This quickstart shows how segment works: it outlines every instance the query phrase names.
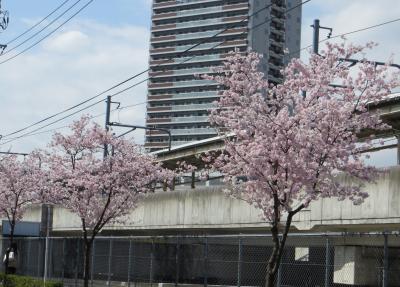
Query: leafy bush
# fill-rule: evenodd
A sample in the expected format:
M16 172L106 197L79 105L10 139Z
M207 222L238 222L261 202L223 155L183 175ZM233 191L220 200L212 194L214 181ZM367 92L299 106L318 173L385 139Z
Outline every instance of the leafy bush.
M32 277L16 275L9 275L5 276L4 274L0 274L0 279L2 283L2 286L7 287L43 287L43 280L34 278ZM45 286L48 287L63 287L63 285L61 282L51 281L47 281Z

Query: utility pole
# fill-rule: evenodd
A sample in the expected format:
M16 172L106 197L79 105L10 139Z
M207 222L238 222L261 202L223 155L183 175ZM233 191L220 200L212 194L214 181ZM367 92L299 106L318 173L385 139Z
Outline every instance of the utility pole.
M111 104L111 96L107 96L106 105L106 110L105 123L105 127L106 131L109 131L110 118ZM104 144L104 150L103 157L106 158L108 154L108 145L106 144Z
M319 36L320 20L318 19L314 19L314 24L310 26L313 27L313 53L318 54L319 46Z
M327 37L330 38L332 34L332 28L320 26L320 20L315 18L313 26L312 24L311 27L313 27L313 53L318 54L319 52L319 31L320 29L324 29L330 31Z
M50 228L51 228L50 223L50 218L52 215L50 205L46 205L46 209L47 213L46 218L46 230L45 247L45 251L44 266L43 283L45 287L48 276L48 272L49 256L49 246Z
M318 54L319 52L319 30L322 29L329 30L328 39L331 37L332 33L332 28L320 26L320 20L318 19L314 19L314 24L310 26L313 27L313 53ZM400 165L400 135L396 135L397 143L397 164ZM340 61L344 61L350 63L350 67L355 65L359 63L361 61L356 59L351 59L345 58L347 59L340 59ZM369 61L363 60L363 62L373 64L376 66L380 66L387 65L387 63L376 61ZM392 63L388 65L388 66L400 69L400 65ZM303 98L304 97L306 96L306 91L302 91ZM342 86L331 84L331 86L342 87Z
M135 131L133 130L138 129L143 129L148 130L161 131L167 133L169 138L168 143L168 149L171 150L171 133L169 129L159 128L154 127L150 127L135 125L131 125L118 123L114 122L110 122L109 125L111 126L115 126L122 127L131 128L131 130L127 132ZM126 133L122 134L125 135Z
M130 128L130 130L118 136L119 137L120 137L129 133L137 129L160 131L164 132L169 135L168 136L168 149L171 150L171 133L169 129L160 128L135 125L123 124L115 122L110 122L110 118L111 106L112 103L117 103L118 105L117 110L120 104L119 102L112 102L111 100L111 96L107 96L106 105L105 127L106 130L109 131L109 127L112 126L116 126L121 127ZM105 143L104 148L104 155L103 153L104 158L107 157L108 153L108 147Z

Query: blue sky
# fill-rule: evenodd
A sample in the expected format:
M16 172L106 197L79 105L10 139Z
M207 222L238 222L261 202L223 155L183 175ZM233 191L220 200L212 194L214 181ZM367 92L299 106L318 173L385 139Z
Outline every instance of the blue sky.
M94 19L102 23L112 25L138 25L146 27L149 27L150 21L151 1L145 0L115 0L111 1L103 0L95 0L89 7L81 12L77 18L88 19L86 18ZM2 0L3 8L9 10L11 23L10 24L10 29L4 34L13 34L18 31L22 31L27 26L23 19L39 19L51 11L60 4L64 2L64 0L39 0L35 1L29 0ZM77 1L75 0L70 0L71 4L67 3L64 7L66 7ZM86 0L81 0L82 4L86 3Z
M149 33L151 10L151 0L96 0L69 23L46 40L24 54L9 62L0 65L0 97L2 101L0 108L0 134L8 133L81 101L140 71L147 69L148 61ZM312 30L310 26L315 18L321 18L321 25L332 27L334 35L387 21L399 17L400 0L313 0L303 6L302 31L302 47L311 44ZM2 0L2 8L10 12L10 23L8 29L0 34L0 44L24 31L63 2L65 0ZM395 36L400 27L400 21L383 27L348 36L348 41L363 43L372 40L377 42L381 45L368 55L371 59L384 61L393 53L397 54L395 61L400 63L400 44ZM137 106L112 114L112 120L144 125L145 109L146 85L143 84L115 98L124 106L138 104ZM30 151L38 147L44 147L51 137L51 132L22 139L0 147L1 150ZM87 111L93 115L104 112L104 103ZM134 133L136 141L143 142L143 131ZM72 121L69 119L48 128L64 126ZM81 0L77 7L80 7L89 0ZM78 0L69 0L66 7ZM104 122L103 117L99 117L98 122ZM7 55L3 55L0 60L5 59ZM302 58L307 58L304 51ZM145 75L137 80L143 80ZM322 32L321 39L325 36Z

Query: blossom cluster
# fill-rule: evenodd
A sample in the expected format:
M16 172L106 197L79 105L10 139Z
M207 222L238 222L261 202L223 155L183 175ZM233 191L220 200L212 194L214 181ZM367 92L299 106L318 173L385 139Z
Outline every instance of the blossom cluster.
M257 69L261 58L258 54L251 52L244 56L232 52L216 76L204 76L216 81L225 87L218 104L218 108L211 111L210 121L222 134L233 133L236 137L225 137L225 152L212 160L212 167L225 174L225 179L230 185L229 192L233 195L249 202L262 210L265 218L269 221L280 217L283 212L292 212L298 208L307 206L311 201L327 197L335 197L340 200L349 199L355 204L360 204L368 196L361 188L364 182L373 181L379 170L365 165L360 152L370 147L370 137L366 138L360 143L359 135L390 128L382 122L378 114L369 111L369 106L382 100L399 84L398 74L390 73L389 66L377 66L362 58L355 73L345 60L362 54L364 50L372 48L374 44L370 43L364 46L359 46L340 44L327 44L326 49L320 55L312 54L309 63L305 63L298 59L293 59L283 71L283 83L276 85L271 85L264 74ZM337 174L345 174L355 179L351 185L347 185L337 179Z

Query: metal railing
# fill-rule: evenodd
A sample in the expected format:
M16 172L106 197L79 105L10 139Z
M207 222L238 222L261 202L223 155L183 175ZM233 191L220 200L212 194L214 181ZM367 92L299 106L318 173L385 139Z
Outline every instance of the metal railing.
M102 237L95 240L91 262L91 286L133 286L133 284L181 284L247 286L263 286L265 281L266 263L272 248L271 238L267 235L216 235L208 236ZM276 281L276 286L384 286L400 286L400 237L394 233L347 234L333 233L331 234L291 234L284 253L281 266ZM82 259L83 255L83 244L80 238L60 238L54 237L48 240L48 259L44 260L46 246L44 238L18 238L18 264L17 273L37 277L44 277L44 263L47 262L48 278L62 281L65 286L81 286L83 273ZM7 239L3 239L2 245L3 255L7 245Z

